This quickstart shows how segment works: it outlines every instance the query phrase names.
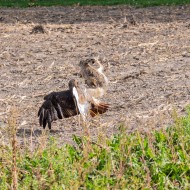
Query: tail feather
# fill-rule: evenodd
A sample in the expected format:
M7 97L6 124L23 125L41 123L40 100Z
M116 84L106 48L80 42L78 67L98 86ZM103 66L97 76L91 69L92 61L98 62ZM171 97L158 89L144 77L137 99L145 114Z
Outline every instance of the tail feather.
M91 103L93 104L91 104L90 115L93 117L97 116L96 115L105 113L109 108L109 104L108 104L101 102L98 104Z

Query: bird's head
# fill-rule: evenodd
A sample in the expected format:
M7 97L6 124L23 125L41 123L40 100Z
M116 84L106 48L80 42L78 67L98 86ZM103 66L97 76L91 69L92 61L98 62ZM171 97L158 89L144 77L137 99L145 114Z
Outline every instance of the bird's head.
M79 64L80 67L86 67L90 64L94 64L95 63L95 59L91 58L92 59L81 60Z

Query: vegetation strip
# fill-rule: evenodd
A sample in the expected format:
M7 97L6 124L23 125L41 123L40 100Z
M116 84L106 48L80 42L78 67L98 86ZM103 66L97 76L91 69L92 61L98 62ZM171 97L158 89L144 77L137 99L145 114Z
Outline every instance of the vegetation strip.
M190 189L190 112L188 109L188 115L184 117L179 118L175 115L175 124L165 130L156 131L145 133L135 132L131 134L126 134L126 127L120 124L120 132L109 139L100 134L98 139L95 143L88 137L81 138L74 136L73 138L77 146L70 145L58 146L55 140L50 137L50 141L44 134L41 144L31 153L29 144L21 148L15 145L15 122L14 118L9 121L9 130L11 142L7 145L1 141L0 148L0 189L5 190L15 186L19 189L68 189L71 187L74 189L161 189Z
M91 0L66 0L68 1L60 0L53 0L55 1L49 0L1 0L0 2L0 6L13 7L22 7L41 6L68 6L73 5L77 6L82 5L80 6L89 5L104 5L102 6L109 5L124 5L124 4L133 6L142 7L152 6L171 5L180 5L189 4L190 2L190 0L146 0L95 0L97 1Z

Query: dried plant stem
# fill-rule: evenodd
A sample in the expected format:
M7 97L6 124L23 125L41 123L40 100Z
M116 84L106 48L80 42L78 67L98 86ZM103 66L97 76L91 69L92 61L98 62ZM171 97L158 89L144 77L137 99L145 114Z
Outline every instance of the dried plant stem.
M18 189L18 185L17 180L18 182L17 175L17 166L16 162L17 154L17 146L16 133L14 133L12 140L13 155L12 156L12 165L13 163L12 168L12 174L13 186L13 190L17 190Z
M17 113L15 108L13 108L12 110L11 108L10 115L8 121L8 122L10 133L9 133L11 138L12 152L12 184L13 190L17 190L18 188L17 170L17 162L16 164L17 156L17 136L16 138L17 128L16 123Z

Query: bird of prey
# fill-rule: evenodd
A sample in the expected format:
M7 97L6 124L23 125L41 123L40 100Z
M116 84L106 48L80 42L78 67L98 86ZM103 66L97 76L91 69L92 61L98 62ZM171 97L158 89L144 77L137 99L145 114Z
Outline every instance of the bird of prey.
M84 89L79 85L77 80L73 79L69 81L69 89L64 91L58 92L53 92L44 97L44 102L40 108L38 112L39 122L41 127L42 125L45 130L46 125L48 125L48 128L51 129L52 122L58 119L66 118L80 114L81 115L83 120L85 121L88 114L89 114L93 117L97 115L98 114L102 114L106 112L108 110L109 106L108 104L98 101L93 95L95 92L95 88L94 91L89 91L89 89L84 88Z
M96 88L98 87L101 88L105 90L106 89L108 84L108 80L104 73L103 74L104 69L103 65L98 61L100 60L91 59L88 59L80 61L79 65L81 69L80 73L85 80L85 83L89 86L87 87ZM96 68L95 65L98 65L99 68Z

